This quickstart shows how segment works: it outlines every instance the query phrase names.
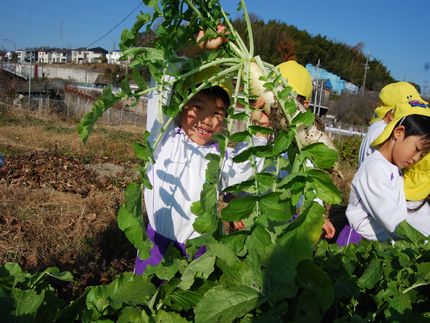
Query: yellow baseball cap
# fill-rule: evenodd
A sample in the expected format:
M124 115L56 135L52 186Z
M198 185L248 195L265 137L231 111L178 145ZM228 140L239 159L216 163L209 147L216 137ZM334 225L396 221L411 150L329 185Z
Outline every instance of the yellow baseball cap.
M426 103L418 100L414 100L406 103L400 103L395 105L394 112L394 116L392 120L386 126L381 134L372 142L371 146L375 147L381 144L387 140L391 135L397 123L403 118L410 115L422 115L430 117L430 109Z
M370 122L371 124L377 121L382 120L389 111L393 110L393 108L394 107L390 106L383 105L376 108L375 108L373 117Z
M424 101L416 89L413 85L404 81L400 81L402 82L397 82L389 84L382 88L379 95L380 100L385 106L389 106L393 108L397 104L402 103L406 103L412 101L417 100L428 104L428 102Z
M425 199L430 193L430 152L422 159L411 167L405 170L404 177L404 189L407 200L414 201L419 201Z
M306 68L302 65L293 60L291 60L280 64L277 66L282 76L286 79L288 83L297 94L302 96L309 100L312 94L312 78L310 74Z
M184 80L183 88L186 89L190 88L194 85L200 84L207 80L211 77L220 72L220 68L217 66L212 66L205 69L195 73L191 75ZM218 86L222 88L228 95L230 99L233 93L233 85L231 79L227 79L219 83L207 87Z
M394 108L396 104L405 103L416 100L427 104L429 103L422 99L420 95L416 89L413 85L409 83L404 81L397 82L391 83L382 88L379 95L379 98L382 104L382 106L377 107L375 110L375 114L370 123L372 123L383 119L387 112L388 112Z

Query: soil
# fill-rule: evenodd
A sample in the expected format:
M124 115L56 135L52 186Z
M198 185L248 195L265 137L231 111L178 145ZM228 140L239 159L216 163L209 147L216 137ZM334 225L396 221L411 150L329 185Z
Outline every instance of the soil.
M72 272L75 278L74 283L64 287L64 293L80 295L88 285L108 283L117 273L133 270L135 251L118 228L116 221L116 213L122 202L124 187L136 177L135 171L127 164L115 164L102 158L94 158L91 164L85 164L80 158L67 156L55 151L36 150L25 152L12 152L5 155L5 167L0 174L0 263L11 261L18 262L24 270L34 273L52 265Z

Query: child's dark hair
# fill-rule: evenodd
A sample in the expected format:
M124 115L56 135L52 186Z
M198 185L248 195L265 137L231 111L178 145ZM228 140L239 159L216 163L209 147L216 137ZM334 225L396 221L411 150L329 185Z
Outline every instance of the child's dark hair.
M225 104L228 107L230 104L230 98L228 94L222 87L218 86L214 86L212 87L203 89L198 93L201 93L212 99L220 98Z
M422 137L426 144L430 144L430 117L427 116L414 114L415 115L410 115L405 117L404 119L399 121L396 125L396 127L402 124L405 128L405 137L412 136L418 136Z

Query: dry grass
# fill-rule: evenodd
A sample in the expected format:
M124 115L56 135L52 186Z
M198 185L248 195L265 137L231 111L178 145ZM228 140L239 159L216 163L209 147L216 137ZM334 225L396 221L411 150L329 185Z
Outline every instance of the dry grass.
M81 254L92 252L88 249L90 240L94 240L99 233L104 231L110 226L115 224L115 211L120 201L117 195L98 192L91 193L88 197L84 198L76 194L69 194L51 190L8 187L0 187L0 233L0 242L1 262L12 261L19 262L24 266L30 268L44 267L48 265L64 265L76 261Z
M143 131L143 127L129 126L104 126L96 125L86 145L83 144L76 130L77 123L66 122L54 117L47 118L37 117L21 112L14 112L6 124L0 125L0 148L4 151L16 151L20 152L34 150L54 151L87 159L98 157L120 162L134 160L134 155L130 143L139 140Z
M118 227L116 221L117 210L122 201L125 184L130 178L135 163L131 143L139 139L143 129L135 127L118 127L96 126L87 145L83 145L76 131L76 123L63 121L55 117L49 118L42 118L15 112L7 115L0 115L0 151L6 155L6 165L21 168L9 169L5 176L0 178L0 264L9 261L17 262L26 270L33 271L52 266L57 266L64 270L70 270L75 276L77 288L83 289L88 285L107 281L119 272L132 269L134 261L135 251ZM125 172L105 175L95 180L92 172L81 171L88 162L93 166L107 162L121 166ZM67 191L55 190L51 183L69 185L65 175L81 177L75 183L87 184L91 188L87 194L79 194L79 189ZM28 182L47 181L29 188ZM50 178L45 171L53 172ZM64 158L60 156L71 156L75 158ZM70 162L74 168L68 169ZM34 164L34 157L39 159Z

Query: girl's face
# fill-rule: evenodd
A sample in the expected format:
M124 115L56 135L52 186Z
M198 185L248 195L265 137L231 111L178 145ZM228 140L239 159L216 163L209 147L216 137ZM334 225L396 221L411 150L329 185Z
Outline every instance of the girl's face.
M220 132L224 125L224 118L225 120L227 106L221 98L212 98L199 92L185 107L181 116L181 127L190 139L194 142L200 145L205 145L212 141L213 135Z
M391 157L391 162L396 165L401 169L405 168L410 167L417 162L423 158L430 148L428 143L420 136L411 136L405 137L404 127L399 125L394 131L391 144L392 146Z

